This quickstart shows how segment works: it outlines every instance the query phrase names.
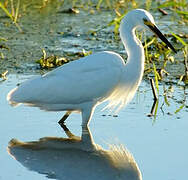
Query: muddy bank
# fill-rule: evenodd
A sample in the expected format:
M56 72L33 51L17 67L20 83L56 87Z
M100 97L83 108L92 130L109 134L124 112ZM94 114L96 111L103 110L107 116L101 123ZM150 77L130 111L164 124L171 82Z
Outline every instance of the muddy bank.
M24 16L19 19L19 24L23 32L19 32L19 31L13 23L11 23L9 19L4 16L0 16L0 33L1 37L5 38L7 40L0 42L3 47L0 50L3 54L4 58L0 60L0 67L1 71L9 70L9 72L14 73L30 72L34 72L39 70L39 66L36 62L36 60L41 58L42 54L41 48L46 49L45 50L48 55L53 55L66 56L69 54L81 51L84 49L87 51L98 51L108 49L113 49L113 47L108 47L105 45L108 40L111 40L112 32L110 32L112 28L102 29L112 18L112 15L107 11L103 11L94 15L87 11L82 11L78 14L70 13L66 12L67 8L66 6L63 10L50 10L43 12L35 10L35 12L31 12Z

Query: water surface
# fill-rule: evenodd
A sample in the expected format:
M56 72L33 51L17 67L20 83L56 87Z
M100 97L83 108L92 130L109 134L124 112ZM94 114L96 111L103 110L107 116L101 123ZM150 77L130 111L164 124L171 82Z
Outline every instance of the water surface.
M145 81L143 81L139 89L132 102L118 114L118 117L109 116L107 112L101 112L103 104L96 108L95 112L90 124L90 129L95 143L99 145L104 149L108 149L108 144L123 144L133 155L143 175L143 180L159 180L157 179L174 180L185 179L187 175L188 159L187 155L188 149L188 132L187 134L188 123L187 118L188 110L185 106L178 114L173 113L182 105L179 103L187 97L187 89L183 90L181 86L180 87L172 85L172 87L166 85L166 88L173 88L173 91L168 94L168 97L170 106L162 105L164 101L163 95L159 97L159 105L156 120L147 116L149 114L153 101L150 85ZM43 180L49 178L35 171L30 171L8 154L7 149L8 144L11 139L15 138L24 142L37 140L42 137L50 136L61 137L67 137L60 127L57 123L62 116L64 112L48 112L40 111L39 109L22 106L15 108L10 107L6 100L6 94L19 83L31 77L31 75L8 75L9 79L0 84L1 93L0 94L1 119L0 124L1 129L0 134L0 161L2 165L1 168L0 179L6 180L11 179L19 180L30 179L34 179ZM80 136L81 134L81 118L79 114L72 114L67 121L67 125L75 135ZM160 91L162 93L163 86L161 84ZM185 105L187 102L185 99Z

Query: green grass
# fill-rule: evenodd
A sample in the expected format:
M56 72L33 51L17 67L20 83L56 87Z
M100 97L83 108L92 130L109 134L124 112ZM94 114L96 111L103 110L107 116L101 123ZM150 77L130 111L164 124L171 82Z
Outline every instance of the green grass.
M1 1L0 3L0 7L4 12L11 20L16 26L19 30L21 33L22 31L22 30L17 22L19 13L20 4L20 0L17 1L17 4L15 8L14 1L12 0L10 0L11 11L10 13L7 7L5 7L5 6Z

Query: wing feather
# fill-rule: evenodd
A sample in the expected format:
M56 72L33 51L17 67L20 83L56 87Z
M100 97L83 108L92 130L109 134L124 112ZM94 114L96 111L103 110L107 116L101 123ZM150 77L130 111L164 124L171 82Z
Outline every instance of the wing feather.
M122 66L124 63L120 56L114 53L108 52L104 52L88 56L60 67L50 72L43 76L27 81L23 83L17 88L12 91L8 96L9 101L20 103L30 103L35 105L40 104L78 104L91 101L100 101L106 98L113 90L117 84L121 76Z

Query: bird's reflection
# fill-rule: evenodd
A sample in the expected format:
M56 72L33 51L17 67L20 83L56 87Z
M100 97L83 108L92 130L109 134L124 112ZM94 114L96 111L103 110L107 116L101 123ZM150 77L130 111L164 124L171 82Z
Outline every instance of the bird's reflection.
M82 133L82 137L80 138L73 135L65 125L63 127L68 137L69 138L47 137L42 138L37 141L29 142L21 142L15 139L13 139L9 142L8 151L11 156L12 156L24 166L30 170L35 171L41 174L45 174L48 178L52 179L63 180L94 180L98 179L103 180L114 180L119 179L130 180L140 180L142 179L140 171L134 159L130 153L121 145L110 145L109 150L105 150L100 146L94 143L91 133L89 129L84 129Z

